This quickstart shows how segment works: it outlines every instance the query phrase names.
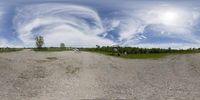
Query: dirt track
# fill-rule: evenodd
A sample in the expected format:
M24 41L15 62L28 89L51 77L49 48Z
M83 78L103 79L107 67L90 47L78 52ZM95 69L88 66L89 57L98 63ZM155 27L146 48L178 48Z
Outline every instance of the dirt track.
M200 54L188 55L178 55L165 58L158 60L132 60L116 58L93 53L83 52L79 53L71 51L63 52L35 52L28 50L23 50L23 51L8 53L0 53L0 99L3 100L62 100L85 99L121 99L144 100L200 100Z

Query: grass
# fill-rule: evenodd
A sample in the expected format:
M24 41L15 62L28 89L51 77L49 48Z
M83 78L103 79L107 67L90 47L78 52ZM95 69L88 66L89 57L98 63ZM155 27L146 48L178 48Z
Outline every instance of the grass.
M112 55L110 52L99 52L91 51L93 52L102 54L111 56L123 58L132 59L157 59L165 57L171 54L167 53L150 54L125 54L127 55L123 54L122 53L119 57L117 54Z
M111 56L122 58L131 59L158 59L163 58L170 55L176 55L189 54L193 54L198 52L189 52L175 53L157 53L143 54L125 54L127 55L123 54L122 54L119 56L116 54L113 55L109 52L93 51L88 51L91 52L98 53Z
M157 59L165 57L170 54L165 53L167 54L161 53L159 54L131 54L125 55L121 55L122 58L137 59Z
M178 55L189 54L193 54L198 52L183 52L181 53L159 53L145 54L135 54L121 55L122 58L126 58L137 59L156 59L163 58L170 55Z
M0 48L0 53L13 52L24 50L21 48Z
M42 49L35 48L32 50L36 51L47 52L51 52L62 51L66 51L68 49L59 48L54 47L50 48L40 48Z

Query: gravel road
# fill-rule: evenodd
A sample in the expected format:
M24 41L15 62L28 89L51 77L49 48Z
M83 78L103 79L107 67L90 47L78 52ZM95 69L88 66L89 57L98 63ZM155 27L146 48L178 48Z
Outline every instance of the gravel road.
M24 50L19 52L3 53L0 54L0 99L3 100L65 100L88 99L121 99L144 100L200 100L200 54L177 55L171 56L157 60L136 60L117 58L94 53L66 51L62 52L36 52L29 50Z

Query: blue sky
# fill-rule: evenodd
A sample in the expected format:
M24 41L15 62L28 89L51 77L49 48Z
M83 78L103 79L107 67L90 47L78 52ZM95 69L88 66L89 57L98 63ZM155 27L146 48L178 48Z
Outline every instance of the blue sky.
M152 47L169 48L167 47L176 48L187 48L200 47L200 2L197 0L8 0L0 2L0 47L35 47L35 42L34 38L39 35L43 36L45 40L45 46L59 46L60 43L64 43L68 46L92 47L96 45L113 45L147 47L146 48Z

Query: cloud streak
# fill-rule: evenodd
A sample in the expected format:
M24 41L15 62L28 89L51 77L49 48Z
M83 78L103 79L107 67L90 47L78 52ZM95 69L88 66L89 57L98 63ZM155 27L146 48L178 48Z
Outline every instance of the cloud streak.
M89 46L95 46L96 44L105 45L109 45L113 44L111 40L104 39L98 36L99 35L104 32L104 29L102 25L101 20L98 14L95 10L92 9L87 7L74 5L64 4L54 4L48 3L50 4L37 4L24 6L17 9L17 14L14 18L13 23L16 30L18 34L19 39L21 39L25 45L29 45L33 46L34 44L34 40L35 36L40 35L44 36L44 37L46 41L46 46L55 46L62 42L65 43L72 45Z
M45 40L45 46L58 46L62 42L69 46L92 47L96 45L111 45L118 44L124 46L156 47L172 47L176 48L183 47L196 47L200 46L200 36L199 32L200 18L200 12L199 5L193 2L183 3L178 4L176 1L170 2L164 1L166 2L145 1L147 0L137 1L128 0L126 1L120 0L117 3L113 0L108 2L85 0L88 2L79 1L67 0L59 0L63 2L56 3L50 2L47 0L41 2L38 0L33 2L20 0L13 3L4 2L8 7L4 6L5 10L0 8L0 21L2 18L1 24L6 23L5 27L0 25L0 32L2 28L3 30L0 35L1 40L0 42L0 46L20 46L31 47L35 46L35 37L39 35L44 36ZM19 2L23 2L22 4L18 4ZM131 6L136 3L138 5ZM11 19L13 23L9 23Z
M187 9L185 8L179 8L166 5L167 6L161 7L155 7L139 8L135 10L128 11L123 11L114 19L121 23L118 26L119 29L118 34L121 36L116 38L121 41L120 43L121 45L130 46L134 46L146 44L151 44L150 46L154 47L150 41L155 41L155 47L158 47L159 42L161 46L162 44L162 40L160 39L156 40L156 38L168 38L168 43L164 43L164 45L169 47L173 46L177 46L178 44L183 45L180 43L176 43L176 45L171 45L173 41L171 39L175 39L188 42L187 45L200 44L199 37L199 36L193 33L194 29L194 25L195 27L199 21L200 16L198 15L200 14L199 10L192 8ZM145 43L148 39L150 43ZM132 12L131 14L129 13Z

